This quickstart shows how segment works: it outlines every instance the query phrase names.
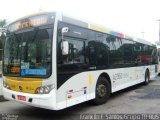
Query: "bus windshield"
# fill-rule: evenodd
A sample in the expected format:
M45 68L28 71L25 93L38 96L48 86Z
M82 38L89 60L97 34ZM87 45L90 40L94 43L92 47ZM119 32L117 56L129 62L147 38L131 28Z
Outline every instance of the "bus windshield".
M33 76L37 77L49 77L51 73L51 59L52 53L51 55L52 45L52 38L53 28L41 28L41 29L37 27L37 28L26 29L25 31L13 32L8 33L6 39L4 50L4 56L3 71L4 75L13 76L20 76L24 77L28 76L33 77Z

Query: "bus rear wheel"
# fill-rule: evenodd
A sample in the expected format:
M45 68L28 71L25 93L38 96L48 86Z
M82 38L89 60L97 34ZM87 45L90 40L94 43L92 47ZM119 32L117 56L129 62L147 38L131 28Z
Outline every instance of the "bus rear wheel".
M94 104L98 105L106 103L109 97L110 97L111 89L109 81L104 77L100 77L97 82L96 87L95 94L96 92L95 99L93 101Z
M144 84L147 85L148 85L150 77L149 76L149 71L147 70L145 74L145 80Z

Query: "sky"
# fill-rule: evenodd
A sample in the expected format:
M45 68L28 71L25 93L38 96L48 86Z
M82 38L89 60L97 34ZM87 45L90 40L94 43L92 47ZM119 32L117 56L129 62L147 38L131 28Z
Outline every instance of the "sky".
M12 22L17 19L30 14L36 13L40 11L61 11L75 17L76 18L85 20L90 21L93 23L99 24L106 27L111 29L117 31L139 38L143 38L148 41L154 43L159 40L159 24L158 20L160 19L160 9L159 4L160 6L160 1L158 0L0 0L0 19L7 19L8 22Z

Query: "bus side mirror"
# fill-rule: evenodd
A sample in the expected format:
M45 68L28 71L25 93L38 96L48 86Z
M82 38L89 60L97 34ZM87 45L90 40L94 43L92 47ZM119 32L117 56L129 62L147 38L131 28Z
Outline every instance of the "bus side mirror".
M68 55L69 51L69 45L68 41L62 41L61 47L62 49L62 55Z
M64 33L65 33L69 32L69 28L68 27L64 27L61 29L62 37L61 47L62 51L62 55L68 55L69 51L69 45L68 41L64 40Z

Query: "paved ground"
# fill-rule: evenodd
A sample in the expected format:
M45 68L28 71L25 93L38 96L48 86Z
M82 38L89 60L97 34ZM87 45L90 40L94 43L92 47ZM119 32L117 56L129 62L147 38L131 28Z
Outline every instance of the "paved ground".
M0 77L0 97L2 94L2 79Z
M111 95L111 97L106 104L97 106L94 106L86 102L66 109L59 111L54 111L37 108L30 106L24 105L16 102L10 101L0 102L0 113L7 114L18 115L19 120L29 120L27 119L34 120L60 120L58 119L65 120L69 120L80 119L80 116L84 114L124 114L122 113L129 114L140 114L144 113L151 114L151 113L156 114L160 113L160 77L156 77L157 81L153 81L147 86L140 84L121 91L115 93Z

